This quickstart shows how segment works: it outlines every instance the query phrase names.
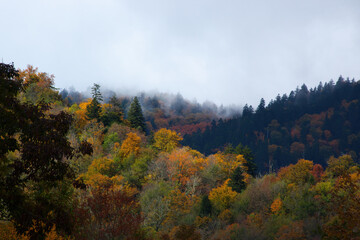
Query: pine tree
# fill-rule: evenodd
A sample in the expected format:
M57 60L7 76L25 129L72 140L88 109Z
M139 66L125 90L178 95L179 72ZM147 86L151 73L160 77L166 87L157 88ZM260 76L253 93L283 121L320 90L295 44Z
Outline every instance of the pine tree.
M246 188L246 184L244 181L243 170L240 168L242 167L237 167L234 171L231 177L229 182L229 186L235 191L239 193Z
M212 212L212 205L207 195L206 195L202 197L200 209L200 214L198 214L202 217L206 216L210 216Z
M92 88L92 94L93 98L90 104L87 106L86 111L86 115L89 121L90 120L95 119L100 120L101 106L100 102L103 100L101 93L100 92L100 85L96 84L94 84L94 86Z
M122 107L120 101L115 97L117 96L112 96L109 101L110 107L106 107L104 108L102 113L101 120L105 126L109 126L113 123L119 123L123 122L123 112Z
M146 128L145 127L145 119L143 115L141 107L137 97L134 97L134 99L132 103L128 112L128 119L132 128L140 129L141 131L145 132Z
M241 143L234 149L234 153L243 155L246 160L245 165L245 166L247 169L247 173L254 177L255 177L257 169L257 167L255 163L254 162L254 155L251 150L248 146L244 146Z

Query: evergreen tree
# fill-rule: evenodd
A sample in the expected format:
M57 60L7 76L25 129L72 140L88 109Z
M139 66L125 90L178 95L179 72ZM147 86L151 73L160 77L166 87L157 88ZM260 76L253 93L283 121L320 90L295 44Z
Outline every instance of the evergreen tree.
M145 119L143 115L141 107L139 101L137 97L134 97L133 101L128 112L128 119L130 123L130 126L133 128L139 129L145 132Z
M210 216L212 212L212 205L207 195L205 195L204 197L203 195L201 202L200 211L199 215L202 217L206 216Z
M95 99L100 102L103 101L103 98L100 91L100 85L99 85L95 83L94 82L94 86L92 88L92 93L93 99Z
M244 181L243 170L240 168L242 167L237 167L234 171L231 177L230 176L229 186L235 191L239 193L246 188L246 184Z
M251 150L248 146L244 146L240 143L234 150L235 153L243 155L246 160L246 161L245 165L248 169L247 173L255 177L257 169L257 167L255 163L254 162L254 155Z
M120 123L123 121L123 112L122 108L121 103L116 97L117 96L112 96L109 101L110 107L106 107L103 112L103 114L101 117L101 121L103 122L104 126L110 126L113 122Z
M264 98L261 98L259 105L256 110L256 114L257 113L265 111L265 109L266 107Z
M101 106L100 102L103 100L101 93L100 92L100 85L96 84L94 84L94 86L92 88L92 94L93 98L90 104L87 106L86 111L86 115L89 121L90 120L95 119L100 120Z

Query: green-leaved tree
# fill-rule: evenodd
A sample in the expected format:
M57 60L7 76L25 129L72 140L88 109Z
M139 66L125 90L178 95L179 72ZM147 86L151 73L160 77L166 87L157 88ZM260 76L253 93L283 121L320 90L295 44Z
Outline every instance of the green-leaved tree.
M49 232L54 223L57 229L68 234L71 232L71 200L73 188L74 173L67 160L80 152L85 154L86 145L82 146L75 152L67 138L67 134L73 121L73 116L63 111L57 114L49 113L50 105L41 101L35 104L29 102L23 103L18 99L18 95L24 92L24 83L18 79L19 74L13 65L0 63L0 118L0 218L13 222L16 229L20 234L27 232L31 239L44 239L45 232ZM30 229L36 222L40 225Z

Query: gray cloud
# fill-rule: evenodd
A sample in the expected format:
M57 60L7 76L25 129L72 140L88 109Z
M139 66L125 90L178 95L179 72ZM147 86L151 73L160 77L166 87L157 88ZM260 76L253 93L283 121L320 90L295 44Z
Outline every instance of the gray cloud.
M121 90L147 91L156 89L161 92L180 93L186 98L195 99L201 102L209 100L219 104L249 104L257 105L262 96L268 101L279 93L287 93L304 83L311 87L316 86L319 82L337 78L340 74L360 79L360 2L356 0L338 1L334 0L272 1L225 1L203 0L164 1L75 0L34 1L16 0L2 1L0 11L3 21L7 22L2 31L0 56L7 62L14 61L17 67L25 68L28 63L56 76L56 86L62 88L72 86L81 91L96 82L110 89Z

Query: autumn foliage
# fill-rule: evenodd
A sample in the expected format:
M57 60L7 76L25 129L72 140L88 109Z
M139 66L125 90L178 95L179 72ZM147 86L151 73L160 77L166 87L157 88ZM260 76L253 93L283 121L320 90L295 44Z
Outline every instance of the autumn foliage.
M237 194L236 192L232 190L232 188L228 186L228 184L229 180L226 180L222 185L212 190L209 194L209 198L211 202L216 209L220 211L222 211L231 207L231 206L235 201Z
M75 225L76 231L75 235L76 239L112 239L116 238L131 239L139 239L140 231L141 218L139 205L135 197L134 192L124 187L121 189L109 184L103 184L91 189L90 193L86 194L84 198L75 211L76 217Z
M61 98L54 86L54 76L41 72L30 66L26 70L18 72L11 66L0 64L2 94L0 98L0 109L2 113L0 132L0 239L45 239L49 240L96 239L194 239L360 239L360 172L357 159L359 151L352 151L341 156L341 148L358 145L360 137L357 133L344 137L342 131L349 133L359 119L355 115L345 116L346 109L359 110L356 100L343 101L337 106L344 110L328 109L322 113L306 114L295 120L293 125L284 126L282 119L272 119L262 122L282 100L276 100L267 109L263 100L255 113L251 106L245 106L240 122L245 125L237 132L235 121L227 133L237 133L229 142L239 144L236 148L230 144L213 146L211 142L222 141L221 131L231 120L211 121L215 118L210 110L202 112L180 96L168 104L159 98L142 95L135 98L113 96L102 103L99 85L94 85L93 99L77 98L73 95ZM209 156L182 144L189 138L188 133L207 135L207 139L203 143ZM256 154L248 147L237 142L238 138L253 140L251 147L258 147ZM319 162L309 157L310 153L319 155L328 162ZM334 131L334 124L342 122L346 118L350 119L342 125L341 131ZM252 124L263 124L264 128L251 132ZM210 134L211 129L219 131L219 139ZM256 170L255 162L262 158L260 170ZM257 123L251 121L256 114ZM282 161L286 155L288 161Z
M179 134L174 131L163 128L160 128L154 135L154 147L161 151L167 152L171 152L174 149L180 145L179 142L184 139Z
M139 153L140 149L141 138L135 133L134 133L131 132L127 134L127 137L123 142L120 148L120 153L123 157L127 157L131 154L137 155Z

